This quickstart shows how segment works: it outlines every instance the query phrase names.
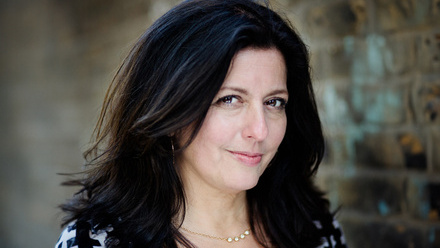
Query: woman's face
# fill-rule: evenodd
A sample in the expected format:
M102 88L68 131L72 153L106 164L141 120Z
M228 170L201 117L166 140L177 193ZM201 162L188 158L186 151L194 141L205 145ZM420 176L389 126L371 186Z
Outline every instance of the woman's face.
M287 121L285 111L288 95L286 84L286 71L285 62L282 55L278 50L274 49L245 49L237 53L233 59L228 73L222 86L214 100L196 137L176 160L181 169L181 174L184 184L191 184L192 188L207 187L228 192L238 192L252 188L256 185L260 177L274 156L285 134Z

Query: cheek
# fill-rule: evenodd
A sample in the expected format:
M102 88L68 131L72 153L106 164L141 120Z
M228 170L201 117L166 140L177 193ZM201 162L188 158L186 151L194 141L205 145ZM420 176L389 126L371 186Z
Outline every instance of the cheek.
M201 137L200 138L203 143L207 143L214 144L221 146L227 144L234 136L237 130L234 124L235 123L233 119L228 118L228 116L223 116L219 114L214 110L206 116L204 123L199 133Z
M283 118L282 118L276 122L274 122L272 127L271 130L273 130L272 133L273 134L272 137L273 142L278 146L280 144L284 137L286 132L287 122L287 118L285 117Z

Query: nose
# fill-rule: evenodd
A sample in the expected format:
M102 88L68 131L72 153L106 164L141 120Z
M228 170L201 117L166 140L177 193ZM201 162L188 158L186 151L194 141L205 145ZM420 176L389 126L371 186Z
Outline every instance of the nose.
M245 124L245 125L242 132L243 133L243 137L247 139L253 139L257 141L261 141L267 138L268 132L269 131L263 106L260 107L255 107L251 108L248 110L244 120Z

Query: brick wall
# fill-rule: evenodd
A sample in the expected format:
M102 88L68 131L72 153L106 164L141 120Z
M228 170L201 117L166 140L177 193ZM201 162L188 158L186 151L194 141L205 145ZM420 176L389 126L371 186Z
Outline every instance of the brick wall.
M294 23L298 23L301 31L311 48L314 73L320 109L327 140L327 154L317 178L321 186L329 192L329 198L334 208L341 206L338 218L342 223L350 247L440 247L440 225L439 221L440 201L440 138L440 0L330 0L324 1L285 1Z
M280 0L273 7L284 10L311 49L314 79L327 142L327 154L316 179L326 191L334 209L341 206L338 217L343 226L350 247L440 247L440 20L440 0ZM55 173L79 171L82 163L81 153L84 149L94 124L104 92L119 64L133 42L149 24L173 5L178 0L131 0L127 1L97 0L58 1L53 0L0 0L0 138L0 242L3 247L52 247L59 233L59 217L56 206L71 194L72 190L57 186L64 179Z
M77 172L82 169L83 160L81 154L85 149L97 117L106 90L117 68L133 43L151 22L172 5L169 1L153 2L148 1L84 0L67 1L47 0L1 0L0 5L0 162L0 248L53 247L60 233L60 223L61 215L57 206L73 194L73 189L59 186L65 178L56 173Z

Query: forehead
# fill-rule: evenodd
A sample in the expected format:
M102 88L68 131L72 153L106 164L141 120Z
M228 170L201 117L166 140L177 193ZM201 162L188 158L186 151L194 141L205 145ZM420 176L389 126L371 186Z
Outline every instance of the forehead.
M283 55L278 49L273 47L269 48L262 48L248 47L237 52L233 58L231 64L232 65L235 61L240 60L245 60L248 58L256 58L265 59L262 61L275 62L280 62L285 63Z
M256 87L259 85L263 84L267 86L282 87L286 87L286 66L284 58L280 51L274 48L262 49L248 48L240 51L233 57L226 77L222 87L227 87L233 85L249 84Z

